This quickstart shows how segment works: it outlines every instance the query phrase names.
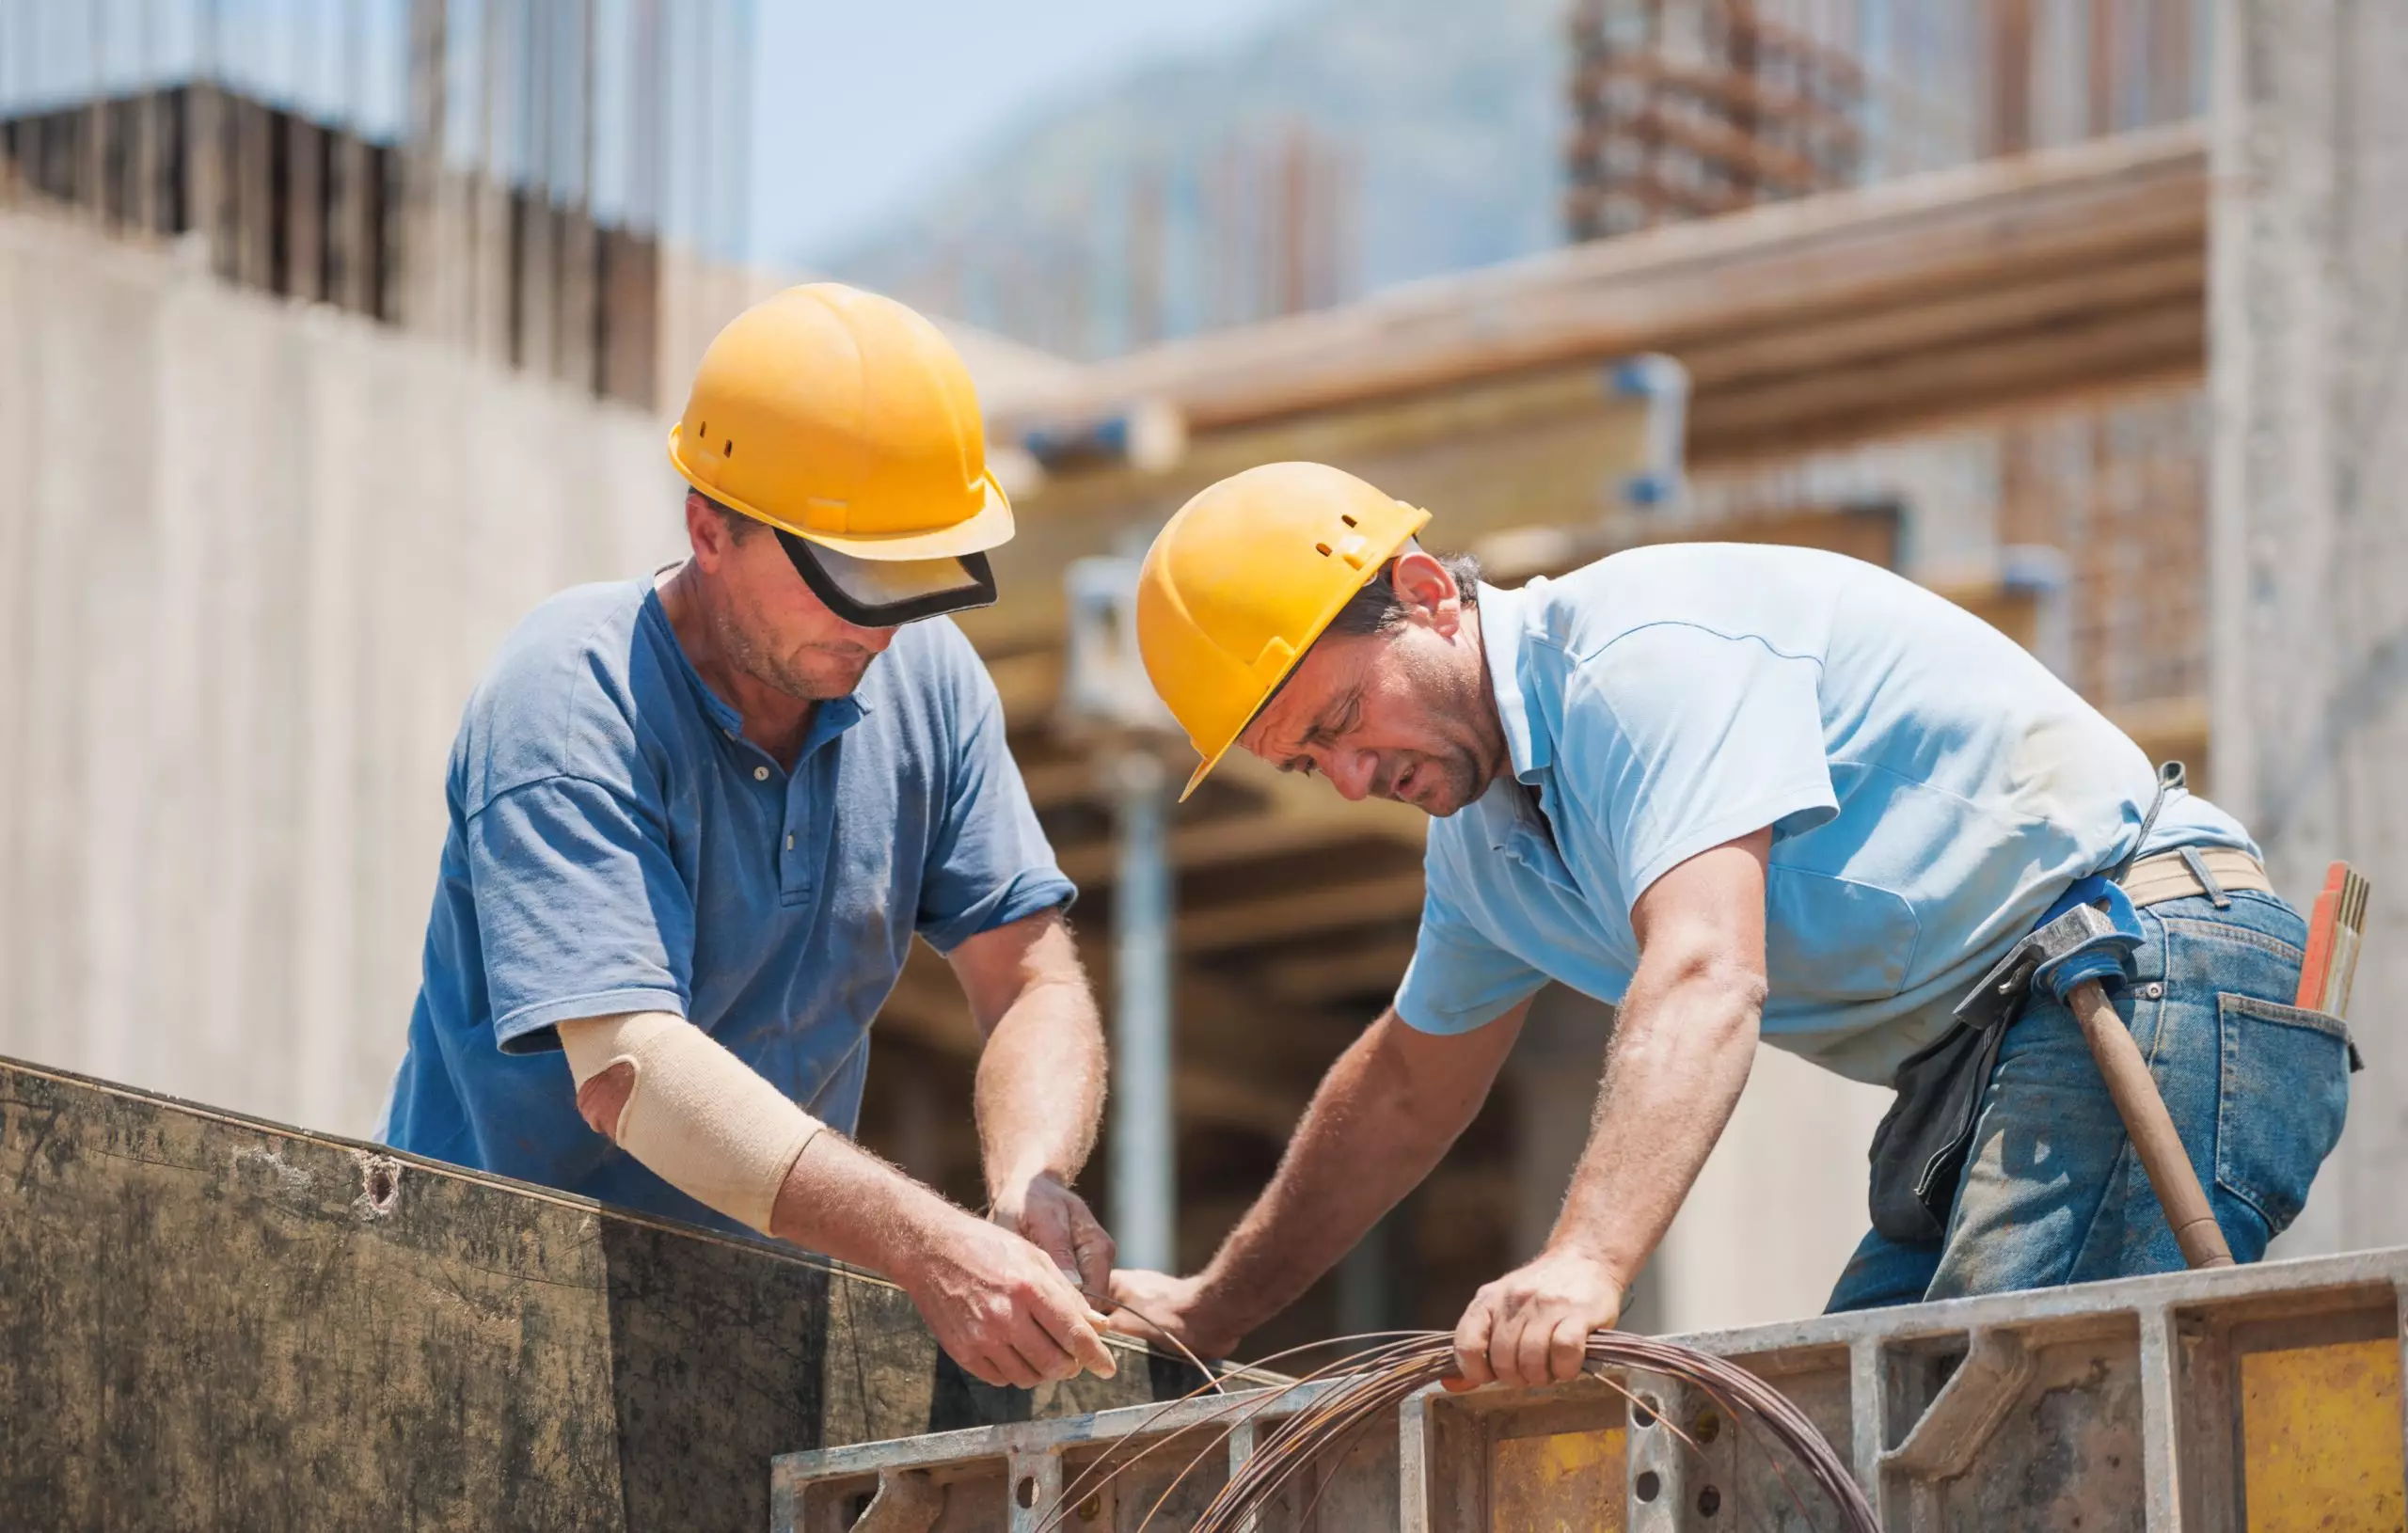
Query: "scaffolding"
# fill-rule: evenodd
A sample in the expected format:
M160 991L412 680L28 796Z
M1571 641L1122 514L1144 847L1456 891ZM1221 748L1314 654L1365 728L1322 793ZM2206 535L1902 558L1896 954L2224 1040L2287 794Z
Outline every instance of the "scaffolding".
M1572 129L1568 139L1565 221L1573 239L1594 239L1842 186L1855 181L1862 145L1863 72L1854 56L1769 18L1752 0L1577 0L1571 26Z

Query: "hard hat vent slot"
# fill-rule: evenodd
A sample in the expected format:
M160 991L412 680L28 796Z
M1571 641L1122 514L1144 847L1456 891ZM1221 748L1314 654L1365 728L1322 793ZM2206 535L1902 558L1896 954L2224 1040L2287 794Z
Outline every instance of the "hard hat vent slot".
M1316 545L1317 553L1326 558L1332 554L1332 547L1326 543L1320 543Z
M1351 529L1358 526L1357 519L1352 514L1341 514L1342 524Z
M707 420L700 422L696 435L700 437L707 438L708 434Z
M732 457L734 449L732 438L725 440L723 444L723 456Z

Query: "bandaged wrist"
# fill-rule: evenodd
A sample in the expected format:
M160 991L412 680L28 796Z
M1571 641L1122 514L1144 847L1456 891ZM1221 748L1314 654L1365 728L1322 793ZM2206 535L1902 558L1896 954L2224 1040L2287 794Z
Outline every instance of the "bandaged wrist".
M624 1062L635 1077L610 1137L647 1168L698 1202L767 1234L779 1192L797 1160L823 1127L728 1051L682 1017L649 1011L560 1023L558 1031L578 1087Z

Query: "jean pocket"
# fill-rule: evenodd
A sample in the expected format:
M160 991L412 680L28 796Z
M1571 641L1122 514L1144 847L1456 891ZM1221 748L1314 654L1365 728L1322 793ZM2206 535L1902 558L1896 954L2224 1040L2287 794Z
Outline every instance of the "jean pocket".
M2216 1178L2221 1189L2251 1205L2266 1222L2270 1237L2287 1228L2302 1209L2318 1169L2340 1137L2346 1116L2351 1044L2347 1025L2335 1015L2225 991L2217 996L2222 1053L2217 1112Z

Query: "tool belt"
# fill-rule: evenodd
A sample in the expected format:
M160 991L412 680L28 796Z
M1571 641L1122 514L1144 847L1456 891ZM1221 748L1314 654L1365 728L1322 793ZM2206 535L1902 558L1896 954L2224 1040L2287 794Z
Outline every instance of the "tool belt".
M1874 1134L1868 1208L1876 1230L1892 1241L1922 1244L1942 1238L1976 1127L1979 1108L2004 1034L2020 1013L2025 995L2020 986L2002 994L1993 988L1995 969L1957 1010L1958 1020L1940 1039L1906 1059L1895 1075L1896 1098ZM2222 908L2235 892L2273 892L2262 865L2248 853L2232 848L2184 847L2137 860L2111 876L2136 908L2203 895Z

